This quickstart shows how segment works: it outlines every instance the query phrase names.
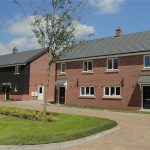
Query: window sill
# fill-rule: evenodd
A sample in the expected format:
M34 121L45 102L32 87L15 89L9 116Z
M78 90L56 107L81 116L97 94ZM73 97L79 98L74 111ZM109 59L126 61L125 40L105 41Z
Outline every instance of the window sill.
M103 96L102 99L112 99L117 100L121 100L123 98L120 96Z
M117 73L121 71L119 69L113 70L108 70L108 69L104 72L107 73Z
M150 71L150 68L143 68L142 71Z
M94 74L94 72L92 71L82 71L81 75L82 74Z
M84 99L95 99L97 97L95 96L80 96L77 98Z

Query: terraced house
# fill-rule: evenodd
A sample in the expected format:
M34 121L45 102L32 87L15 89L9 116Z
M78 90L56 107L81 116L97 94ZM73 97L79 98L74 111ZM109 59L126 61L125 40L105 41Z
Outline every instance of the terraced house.
M48 62L48 57L45 50L44 49L40 49L21 52L17 52L17 48L14 48L12 54L2 55L0 57L0 99L4 99L25 100L43 100L45 97L45 92L46 78ZM51 68L51 73L49 90L49 94L47 98L49 100L54 100L55 76L55 68L54 64Z
M113 108L150 109L150 31L145 32L122 35L122 31L119 27L116 30L116 35L113 37L103 38L95 40L85 41L81 42L73 48L73 50L62 57L57 61L56 68L57 72L56 77L56 101L61 104L65 103L71 105L94 106L98 106L102 108Z

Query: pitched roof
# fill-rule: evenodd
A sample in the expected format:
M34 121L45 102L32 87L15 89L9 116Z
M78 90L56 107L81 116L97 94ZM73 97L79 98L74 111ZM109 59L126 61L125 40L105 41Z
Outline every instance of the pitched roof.
M73 50L67 53L60 58L60 60L68 60L84 58L93 57L103 56L114 55L122 54L135 53L139 52L150 51L150 31L144 31L146 32L142 32L136 33L128 34L117 37L111 37L92 40L81 42L74 47Z
M15 53L17 54L13 54L1 55L0 58L0 67L8 66L23 65L24 65L31 61L37 57L41 55L47 51L44 49L37 49L35 50L26 51Z

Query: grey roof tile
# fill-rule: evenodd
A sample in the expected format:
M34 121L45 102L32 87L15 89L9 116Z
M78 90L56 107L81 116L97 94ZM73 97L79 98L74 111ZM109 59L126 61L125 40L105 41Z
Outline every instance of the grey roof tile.
M16 65L20 64L18 65L22 65L25 64L31 61L32 60L45 52L45 49L36 49L34 50L26 51L15 53L17 54L13 54L1 55L0 58L0 67L7 66Z
M135 33L123 35L119 37L111 37L98 39L94 40L84 41L77 44L73 49L73 50L67 53L60 58L60 60L67 60L92 57L102 56L113 55L122 54L133 53L137 52L150 51L150 31L146 31L144 32Z

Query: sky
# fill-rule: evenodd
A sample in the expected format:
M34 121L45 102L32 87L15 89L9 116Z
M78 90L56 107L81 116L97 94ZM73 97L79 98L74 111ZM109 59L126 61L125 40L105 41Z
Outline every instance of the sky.
M113 36L115 35L115 29L119 26L123 30L123 34L127 34L136 32L140 32L150 30L150 0L82 0L86 2L85 8L82 13L80 22L76 23L76 30L75 35L77 39L85 40L101 38ZM14 5L13 0L0 0L0 55L6 54L8 53L12 53L12 50L15 46L20 51L35 49L40 47L35 38L32 32L31 27L28 23L28 20L32 18L34 6L38 4L41 0L20 0L20 5ZM94 35L90 37L87 36L90 34Z

